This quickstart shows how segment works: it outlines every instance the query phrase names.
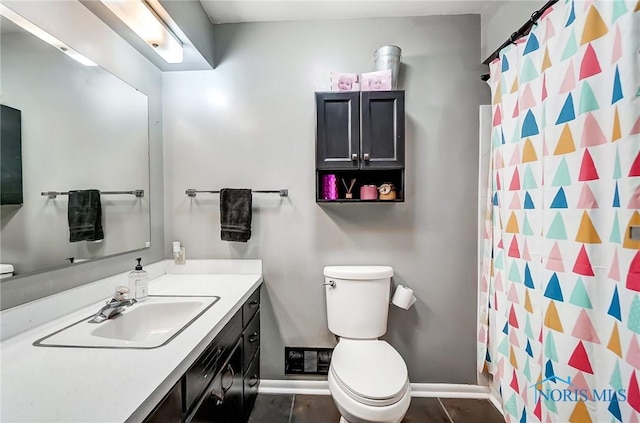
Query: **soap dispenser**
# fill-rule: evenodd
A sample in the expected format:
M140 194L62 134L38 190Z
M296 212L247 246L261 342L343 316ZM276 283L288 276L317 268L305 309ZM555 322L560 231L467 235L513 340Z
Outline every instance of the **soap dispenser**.
M140 302L145 300L148 295L148 273L144 271L141 263L141 258L136 258L137 262L138 262L134 270L129 273L128 278L128 283L129 291L133 294L133 298Z

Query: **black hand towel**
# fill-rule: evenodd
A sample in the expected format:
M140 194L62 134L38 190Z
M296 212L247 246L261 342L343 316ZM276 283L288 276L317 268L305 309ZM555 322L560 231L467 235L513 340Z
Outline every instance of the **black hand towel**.
M68 219L70 235L70 242L103 240L104 236L102 225L100 190L92 189L90 190L79 190L69 191L68 212Z
M224 241L247 242L251 236L252 206L252 194L250 189L233 189L225 188L220 190L220 208L221 230L221 239Z

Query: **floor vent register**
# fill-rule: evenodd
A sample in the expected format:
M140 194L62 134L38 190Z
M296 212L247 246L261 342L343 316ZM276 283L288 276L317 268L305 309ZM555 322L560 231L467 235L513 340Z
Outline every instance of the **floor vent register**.
M289 347L285 347L285 374L306 374L327 375L329 370L330 363L333 350L332 348Z

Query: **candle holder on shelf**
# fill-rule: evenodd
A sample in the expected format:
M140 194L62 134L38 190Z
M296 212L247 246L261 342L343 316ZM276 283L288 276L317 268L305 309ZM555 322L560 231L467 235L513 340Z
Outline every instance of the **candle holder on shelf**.
M336 180L336 174L327 174L322 176L322 181L323 199L328 200L334 200L338 199L338 190Z
M396 195L396 189L393 183L384 183L378 187L379 195L379 199L382 200L394 200L397 198Z

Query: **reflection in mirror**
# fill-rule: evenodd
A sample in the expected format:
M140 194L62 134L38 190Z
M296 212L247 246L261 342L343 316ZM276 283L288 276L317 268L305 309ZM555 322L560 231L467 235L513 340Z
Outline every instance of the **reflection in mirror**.
M15 277L84 261L148 247L150 238L149 207L148 105L146 96L98 66L84 66L11 22L0 16L0 67L1 104L20 111L21 130L23 200L21 205L5 205L1 206L0 255L2 263L13 265ZM67 192L87 189L99 189L104 240L71 242L67 212L69 195L58 195L55 199L40 194L47 191ZM127 194L106 195L104 191L129 191L144 190L144 197Z

